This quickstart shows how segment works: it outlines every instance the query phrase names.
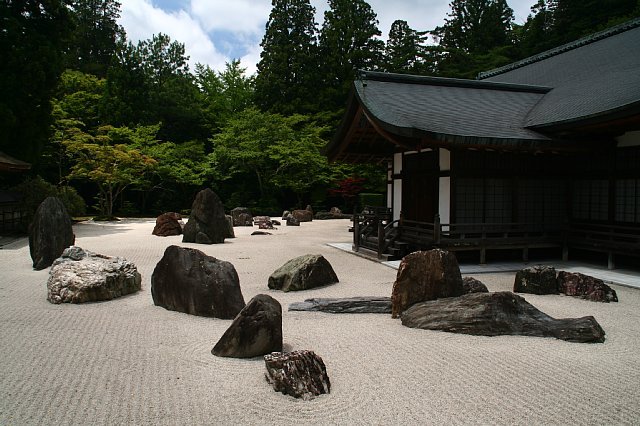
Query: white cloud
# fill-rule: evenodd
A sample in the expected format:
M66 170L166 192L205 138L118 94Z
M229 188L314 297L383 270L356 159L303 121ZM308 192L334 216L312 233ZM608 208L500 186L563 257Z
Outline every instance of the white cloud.
M219 52L207 33L201 26L199 22L193 19L184 9L176 12L167 12L152 5L149 0L123 0L119 23L126 29L128 39L134 43L140 40L150 39L154 34L163 33L169 35L172 40L185 44L186 54L191 57L189 61L191 68L197 63L209 64L213 69L223 69L225 62L230 60L226 56Z
M213 31L220 30L248 34L257 34L262 35L271 9L271 2L264 0L191 0L191 12L204 26L207 31Z

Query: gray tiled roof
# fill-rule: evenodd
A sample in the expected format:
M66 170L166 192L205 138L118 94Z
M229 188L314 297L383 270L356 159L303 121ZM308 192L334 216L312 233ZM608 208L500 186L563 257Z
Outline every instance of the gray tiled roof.
M574 42L499 69L479 74L483 81L488 81L551 86L553 88L527 116L525 126L530 127L543 127L556 124L572 122L599 116L635 106L640 106L640 18L617 27Z
M523 127L529 111L542 99L549 89L545 87L507 84L497 84L489 82L414 76L372 72L364 72L360 80L355 81L356 95L369 115L373 116L385 130L402 136L417 137L425 134L437 139L453 142L460 142L463 138L468 143L482 143L490 139L497 142L509 143L515 141L548 141L548 137Z

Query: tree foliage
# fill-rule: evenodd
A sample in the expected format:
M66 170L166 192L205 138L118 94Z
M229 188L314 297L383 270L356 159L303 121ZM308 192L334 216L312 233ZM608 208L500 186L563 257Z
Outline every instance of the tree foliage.
M287 115L295 113L304 113L314 111L317 105L314 88L318 83L317 69L318 61L316 39L315 9L308 0L272 0L272 8L261 45L263 49L257 66L258 72L255 82L257 103L262 109Z
M41 151L49 136L49 128L51 121L51 111L50 100L63 68L62 59L73 24L70 11L63 0L32 0L10 1L5 0L0 3L0 20L2 26L0 36L0 150L20 159L31 162L37 162Z
M385 72L420 74L428 69L426 51L426 47L424 46L425 36L425 32L419 32L411 28L405 20L396 20L392 24L385 47L384 64Z
M323 67L323 86L324 94L323 101L332 110L344 108L351 83L355 79L357 69L375 70L381 68L384 43L378 38L381 34L376 14L368 3L363 0L329 0L329 8L324 15L324 20L319 41L319 46Z

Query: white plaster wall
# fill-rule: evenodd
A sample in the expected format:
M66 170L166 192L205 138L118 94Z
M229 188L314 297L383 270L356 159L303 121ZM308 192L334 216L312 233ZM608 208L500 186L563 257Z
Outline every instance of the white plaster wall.
M623 147L640 146L640 131L635 131L631 132L628 132L616 138L618 142L618 147Z
M449 171L450 169L451 158L450 151L446 149L440 147L439 152L439 163L440 171Z
M399 179L393 179L393 200L392 204L393 214L393 220L399 220L402 206L402 181ZM393 169L393 173L397 174L401 173L402 169L402 153L394 153Z
M450 209L451 177L439 177L439 207L438 211L440 218L441 223L450 223Z

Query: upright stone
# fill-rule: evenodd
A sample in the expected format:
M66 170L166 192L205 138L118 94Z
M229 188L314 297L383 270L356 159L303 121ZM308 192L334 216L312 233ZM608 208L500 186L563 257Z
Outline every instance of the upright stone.
M266 371L265 377L275 390L281 393L306 400L310 400L317 396L330 393L330 381L326 371L326 367L321 357L317 355L312 351L306 350L301 350L288 353L275 352L264 356Z
M188 221L183 230L183 242L187 242L203 244L212 244L223 243L228 234L228 225L224 210L223 204L219 198L211 189L207 188L199 192L194 200Z
M321 255L308 254L290 260L275 271L268 279L268 287L271 289L281 290L286 292L293 291L304 290L336 283L339 281L337 276L334 271L329 262Z
M313 213L307 210L295 210L292 212L292 216L300 222L309 222L313 220Z
M555 268L548 266L537 265L535 266L523 269L517 272L514 283L514 292L519 293L526 293L539 295L552 294L558 294L558 288Z
M259 294L252 299L240 312L226 331L211 351L213 355L222 357L249 358L268 354L272 352L281 352L283 348L282 323L282 309L280 303L269 295Z
M232 319L246 306L242 295L237 272L232 264L206 255L199 250L171 245L165 251L164 255L155 267L151 279L151 293L155 305L171 310L201 316L225 319Z
M231 215L233 219L233 226L252 226L252 217L251 213L249 209L245 207L237 207L231 210Z
M395 282L392 291L392 317L397 318L406 309L416 303L441 298L459 296L463 294L463 282L458 263L454 255L450 252L438 249L427 251L414 252L404 257L400 264Z
M226 238L235 238L235 234L233 222L233 219L231 215L226 215L227 223L228 227L227 228L227 233Z
M72 229L72 221L61 200L55 197L47 197L40 205L36 211L33 221L29 228L29 247L34 269L39 270L45 269L53 264L54 260L61 256L65 248L73 245L75 241L75 236Z

